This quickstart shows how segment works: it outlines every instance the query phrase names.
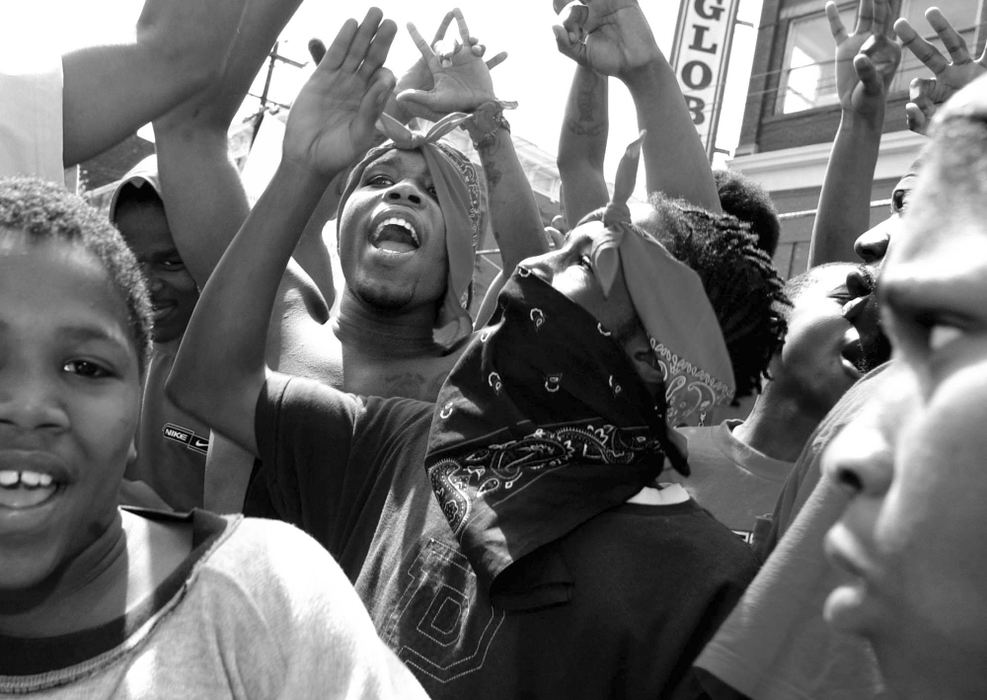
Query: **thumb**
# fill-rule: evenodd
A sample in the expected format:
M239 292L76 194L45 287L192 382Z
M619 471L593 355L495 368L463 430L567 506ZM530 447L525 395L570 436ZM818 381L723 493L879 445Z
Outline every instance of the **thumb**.
M926 116L922 109L915 103L911 102L905 104L906 120L909 130L915 133L924 135L927 131L928 121Z
M579 63L584 63L585 57L585 45L578 41L573 39L569 32L563 27L555 24L552 29L555 36L557 48L560 53Z
M423 117L432 121L437 121L450 111L442 105L441 100L433 91L428 91L409 89L398 94L396 100L411 116Z
M853 58L853 65L855 72L863 87L866 95L873 96L881 94L883 84L873 63L866 55L859 53Z
M921 78L915 78L910 82L909 89L909 97L910 101L915 102L921 97L927 98L927 96L933 94L937 84L935 79Z
M326 47L323 41L317 38L311 38L308 43L308 49L313 62L316 64L320 63L326 52Z

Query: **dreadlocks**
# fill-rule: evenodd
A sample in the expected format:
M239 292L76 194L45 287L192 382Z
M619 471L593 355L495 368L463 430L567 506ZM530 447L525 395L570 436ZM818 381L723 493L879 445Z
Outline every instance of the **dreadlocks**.
M784 291L784 285L768 254L758 247L757 238L734 216L713 214L682 200L674 200L656 192L649 198L655 214L648 217L645 228L661 242L676 258L691 267L700 277L705 291L714 309L730 355L736 386L736 398L746 397L760 390L763 378L768 378L767 369L771 358L780 350L788 326L779 308L790 305Z

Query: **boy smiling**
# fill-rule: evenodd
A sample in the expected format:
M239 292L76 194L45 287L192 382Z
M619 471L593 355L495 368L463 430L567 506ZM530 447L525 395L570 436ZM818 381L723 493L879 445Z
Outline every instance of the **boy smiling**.
M419 690L413 679L381 644L345 576L318 545L291 527L195 512L186 516L121 510L116 505L122 476L133 447L150 334L150 304L136 261L117 232L92 209L57 186L32 179L0 179L0 562L0 694L35 694L45 697L272 697L389 697Z

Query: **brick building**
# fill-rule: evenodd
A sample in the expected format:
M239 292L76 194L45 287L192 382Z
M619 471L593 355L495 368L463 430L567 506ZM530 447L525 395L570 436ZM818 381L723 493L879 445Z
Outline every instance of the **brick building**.
M743 172L762 184L771 194L785 221L775 262L785 276L802 272L807 265L808 244L823 176L840 117L833 60L835 46L824 11L824 0L764 0L739 145L728 167ZM878 165L871 195L871 223L876 223L886 216L890 190L918 154L924 138L907 130L904 110L911 78L932 75L907 49L903 51L902 63L891 87ZM902 0L902 13L917 31L942 49L923 15L926 8L937 5L978 56L984 42L985 0ZM857 0L838 2L842 20L849 33L853 31Z

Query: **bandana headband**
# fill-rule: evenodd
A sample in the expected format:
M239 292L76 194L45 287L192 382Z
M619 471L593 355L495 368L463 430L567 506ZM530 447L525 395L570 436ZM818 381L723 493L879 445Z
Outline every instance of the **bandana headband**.
M479 177L474 166L465 156L439 140L471 116L463 113L451 113L424 132L412 130L385 113L376 125L391 141L369 151L353 169L340 199L340 211L358 185L363 174L369 164L391 150L411 150L420 152L424 158L435 187L445 223L448 272L445 296L438 312L432 338L436 344L448 351L472 332L472 320L463 305L473 274L475 246L479 238L481 221Z
M632 224L627 202L634 188L641 145L645 136L644 132L627 148L618 168L613 197L604 214L605 234L594 244L591 255L604 295L608 295L621 269L635 310L645 330L665 385L668 423L673 427L687 422L697 414L704 414L715 405L728 402L733 396L735 386L730 357L714 311L696 272L675 258L655 239Z

